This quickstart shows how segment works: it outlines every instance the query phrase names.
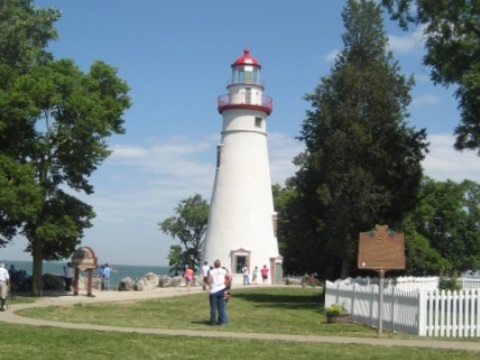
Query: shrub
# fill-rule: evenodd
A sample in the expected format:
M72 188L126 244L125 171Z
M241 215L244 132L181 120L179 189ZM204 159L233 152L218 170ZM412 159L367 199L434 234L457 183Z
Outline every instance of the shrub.
M347 310L345 309L343 305L338 304L334 304L327 308L326 311L326 315L334 315L347 314Z

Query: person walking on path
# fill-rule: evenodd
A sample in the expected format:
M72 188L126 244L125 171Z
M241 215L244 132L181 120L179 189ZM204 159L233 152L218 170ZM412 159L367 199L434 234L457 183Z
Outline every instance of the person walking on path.
M207 261L205 261L203 267L202 265L203 283L203 290L205 290L207 289L208 275L210 268Z
M266 266L265 264L261 270L262 282L264 284L268 284L268 274L269 270Z
M7 298L8 288L10 284L9 282L10 280L9 273L5 267L5 263L1 263L0 266L0 311L5 311L5 303Z
M242 267L243 281L243 285L250 285L249 278L249 272L247 267L245 266Z
M189 291L191 290L191 284L193 280L194 273L192 268L190 267L192 266L187 265L186 268L184 276L185 281L186 285L186 290Z
M210 324L215 326L216 322L217 310L219 317L219 324L223 325L227 324L228 320L228 315L226 311L225 305L225 301L224 297L226 289L226 285L231 281L231 277L227 270L221 267L221 262L217 259L214 263L214 267L209 273L208 282L210 286Z

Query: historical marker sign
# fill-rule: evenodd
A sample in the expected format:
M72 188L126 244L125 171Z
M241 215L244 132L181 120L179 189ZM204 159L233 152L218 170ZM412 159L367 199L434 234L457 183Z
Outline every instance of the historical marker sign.
M388 229L388 225L376 225L374 230L367 232L363 232L359 234L359 242L358 265L359 270L401 270L405 269L405 250L403 233L395 233Z

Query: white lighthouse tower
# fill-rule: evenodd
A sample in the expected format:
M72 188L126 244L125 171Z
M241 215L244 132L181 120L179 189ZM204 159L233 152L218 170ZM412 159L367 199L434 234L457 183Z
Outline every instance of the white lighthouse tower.
M269 270L268 283L280 283L282 276L282 259L279 253L276 235L276 215L274 211L271 184L267 144L266 118L272 111L272 99L262 93L264 88L260 80L260 72L261 66L255 58L251 56L248 50L244 50L244 54L232 64L232 76L227 86L228 94L220 96L217 103L218 109L223 118L222 138L217 150L217 165L203 254L203 259L211 264L218 258L233 274L234 278L242 278L241 269L245 266L249 269L250 277L255 266L259 268L259 282L261 284L260 269L266 266Z

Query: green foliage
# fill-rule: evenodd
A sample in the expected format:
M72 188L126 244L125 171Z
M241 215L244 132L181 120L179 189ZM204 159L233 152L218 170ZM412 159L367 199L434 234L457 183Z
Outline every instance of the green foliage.
M47 9L32 7L32 0L0 0L0 64L6 64L22 72L24 72L33 65L37 63L51 58L51 56L45 49L49 41L57 39L57 32L53 25L60 17L60 11L52 7Z
M461 285L458 281L457 277L453 276L454 277L446 278L442 277L440 280L439 285L439 289L449 291L458 291L462 290L462 286Z
M441 269L451 274L468 270L480 269L480 185L468 180L458 183L449 180L442 182L424 178L421 189L421 201L416 209L412 212L412 217L415 221L415 227L418 235L428 239L429 247L444 259Z
M91 226L91 220L95 215L92 207L67 193L66 189L92 194L94 188L87 180L110 153L105 139L112 135L124 133L122 114L131 104L128 84L116 76L116 69L100 61L94 62L87 73L82 72L71 59L54 60L44 49L48 42L57 36L53 24L60 16L59 10L31 8L31 0L0 1L0 104L2 111L0 115L0 177L6 184L0 191L0 242L7 242L19 229L28 239L27 250L33 255L33 293L41 295L42 260L57 260L70 256L83 236L83 230ZM13 201L20 199L20 205L12 207Z
M170 255L177 260L176 264L170 263L169 265L177 268L182 267L186 264L190 264L194 270L200 265L201 259L201 252L208 219L209 205L198 193L192 197L182 200L174 210L176 215L170 217L158 223L160 230L174 238L178 238L184 249L182 253L178 254L178 248L171 247Z
M434 83L446 86L455 85L455 95L458 100L461 113L461 121L455 130L457 137L455 148L460 149L476 149L480 152L480 99L479 95L480 88L480 2L469 0L448 0L436 1L414 0L382 0L383 5L390 11L393 20L398 20L401 27L408 29L410 23L419 24L426 37L425 45L427 53L422 62L431 68L431 78Z
M336 315L347 314L347 312L345 308L342 305L338 304L334 304L332 305L326 309L326 315Z
M169 269L170 274L174 274L176 276L185 269L186 264L182 255L183 255L182 246L180 245L171 245L170 247L170 251L167 257L169 261L170 271Z
M346 4L342 14L346 30L343 38L345 47L339 55L329 76L323 78L313 93L307 94L305 99L312 105L303 124L299 139L305 142L306 151L296 158L295 162L299 169L290 183L297 193L296 199L290 202L300 222L294 226L297 236L287 238L285 258L293 256L295 260L289 260L292 267L288 272L298 271L298 264L310 264L317 267L306 270L310 272L317 270L325 278L347 276L355 262L358 243L358 233L370 229L376 224L389 224L391 228L399 228L406 213L415 207L422 174L421 162L427 147L425 130L418 131L406 125L407 107L411 100L409 92L414 81L403 76L397 63L387 51L387 37L384 31L380 8L374 1L351 1Z
M408 214L405 219L402 226L405 241L406 257L406 265L405 274L412 276L439 275L443 270L452 268L450 262L441 256L441 255L430 242L429 239L417 231L417 226L418 220L415 212L421 204L421 201L416 209Z

